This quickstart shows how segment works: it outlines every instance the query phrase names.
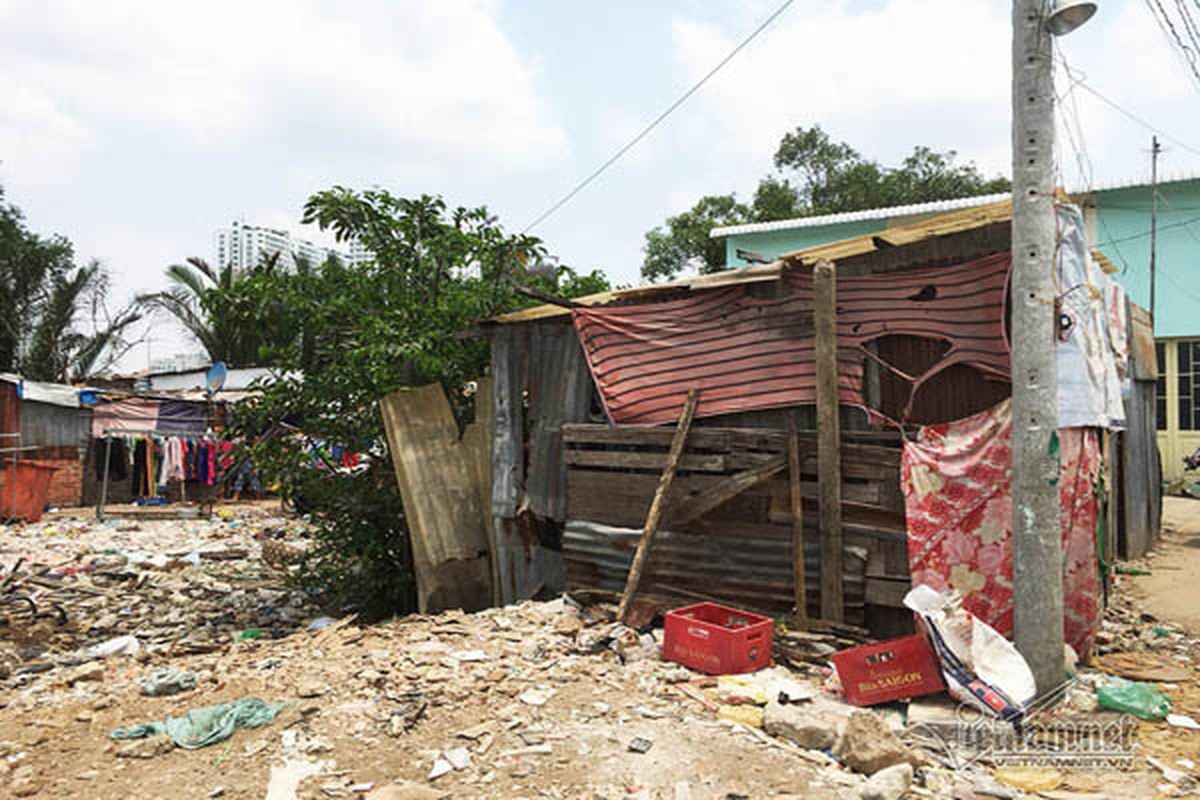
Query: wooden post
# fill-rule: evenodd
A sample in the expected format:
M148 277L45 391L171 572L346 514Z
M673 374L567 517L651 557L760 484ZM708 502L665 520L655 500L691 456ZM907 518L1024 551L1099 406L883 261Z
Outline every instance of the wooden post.
M808 629L808 620L806 592L806 572L803 527L803 512L801 490L801 465L799 436L794 419L789 415L787 419L790 502L792 531L792 546L794 581L795 612L794 619L795 626L801 629Z
M840 435L836 317L836 281L834 264L823 261L815 265L813 274L816 352L816 406L817 410L819 521L821 536L821 615L823 619L839 622L843 621L843 551L841 513Z
M112 445L112 439L106 430L104 465L102 475L101 484L99 488L97 504L96 517L98 521L104 521L104 508L106 503L110 469Z
M665 505L666 498L671 486L683 450L686 437L696 409L699 392L694 387L689 392L673 438L667 460L649 509L618 609L617 618L622 622L626 620L632 601L638 589L643 569Z

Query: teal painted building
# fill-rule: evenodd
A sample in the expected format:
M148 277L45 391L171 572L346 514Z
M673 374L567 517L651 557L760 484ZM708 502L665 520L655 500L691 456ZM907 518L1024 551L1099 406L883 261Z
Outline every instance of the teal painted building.
M1200 447L1200 177L1160 181L1158 188L1158 231L1156 252L1155 327L1159 366L1158 429L1165 478L1182 476L1182 458ZM759 257L769 260L801 249L873 233L959 209L970 208L1008 199L1007 194L981 197L713 229L712 236L725 240L726 264L731 267L742 266ZM1125 288L1134 304L1150 308L1150 259L1152 191L1148 182L1100 187L1072 197L1084 210L1090 244L1107 258L1115 279Z

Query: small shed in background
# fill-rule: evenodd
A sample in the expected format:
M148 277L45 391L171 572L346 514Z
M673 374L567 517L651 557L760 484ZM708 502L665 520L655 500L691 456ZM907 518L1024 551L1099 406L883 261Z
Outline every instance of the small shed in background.
M67 385L30 381L15 375L0 375L0 433L7 434L0 438L0 448L20 451L6 453L0 460L0 465L8 466L14 457L54 469L46 500L50 506L76 506L80 504L82 493L83 464L91 426L91 409L81 404L79 388Z

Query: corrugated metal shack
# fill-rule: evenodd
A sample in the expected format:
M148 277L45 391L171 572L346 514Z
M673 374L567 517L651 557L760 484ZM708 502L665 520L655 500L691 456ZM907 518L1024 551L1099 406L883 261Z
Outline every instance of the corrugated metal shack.
M17 450L0 457L0 465L9 465L13 458L54 468L47 497L48 504L55 506L74 506L80 503L82 492L83 454L86 448L91 422L91 410L80 405L78 388L65 385L26 381L15 375L2 375L0 379L0 435L0 448Z
M701 387L699 406L643 580L641 597L664 605L710 598L775 615L795 609L794 525L803 526L806 607L810 616L860 625L883 637L907 630L912 620L900 603L910 584L900 465L901 428L965 418L1008 397L1007 280L1011 207L1006 201L787 255L777 262L664 285L612 292L499 317L491 328L494 419L492 521L497 599L507 603L542 588L619 593L624 587L643 522L663 468L686 386ZM1148 548L1157 532L1159 495L1154 438L1154 350L1135 307L1130 332L1134 362L1128 433L1107 436L1109 501L1106 521L1121 556L1137 556ZM659 336L687 336L687 358L661 363L637 345L639 325ZM801 515L792 514L788 429L799 430ZM838 340L822 355L819 305L835 286L836 300L828 309ZM820 411L822 357L835 375L836 395ZM615 314L630 335L604 340ZM669 327L675 318L687 320L686 334ZM554 568L561 557L565 587Z

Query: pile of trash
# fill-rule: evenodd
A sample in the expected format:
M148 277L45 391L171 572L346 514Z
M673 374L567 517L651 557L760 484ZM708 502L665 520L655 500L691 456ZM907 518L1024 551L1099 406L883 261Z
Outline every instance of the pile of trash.
M236 513L222 508L210 519L91 520L58 516L33 525L7 527L0 543L0 685L20 686L60 666L72 666L88 660L122 654L142 657L213 652L240 638L279 637L307 624L319 614L302 593L286 585L289 552L302 552L306 532L303 520L285 519L257 509L244 508Z

